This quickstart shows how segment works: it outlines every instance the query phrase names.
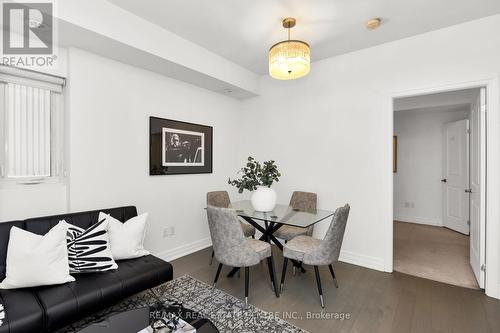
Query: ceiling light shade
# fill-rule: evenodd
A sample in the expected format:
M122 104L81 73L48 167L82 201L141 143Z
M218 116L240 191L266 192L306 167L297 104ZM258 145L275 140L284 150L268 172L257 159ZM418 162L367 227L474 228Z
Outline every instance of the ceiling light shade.
M283 20L283 27L288 28L288 40L280 42L272 46L269 51L269 72L270 76L276 79L285 80L297 79L308 74L310 70L310 47L306 42L298 40L290 40L290 30L295 24L295 19L291 18L287 18Z

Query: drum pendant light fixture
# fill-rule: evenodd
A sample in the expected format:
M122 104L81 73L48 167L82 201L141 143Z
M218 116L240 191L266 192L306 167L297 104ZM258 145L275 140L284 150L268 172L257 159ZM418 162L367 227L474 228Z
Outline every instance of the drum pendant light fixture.
M290 80L299 78L308 74L310 70L310 45L303 41L290 39L290 29L294 27L296 23L295 18L285 18L282 22L284 28L288 29L288 40L282 41L273 45L269 51L269 73L272 78L283 80Z

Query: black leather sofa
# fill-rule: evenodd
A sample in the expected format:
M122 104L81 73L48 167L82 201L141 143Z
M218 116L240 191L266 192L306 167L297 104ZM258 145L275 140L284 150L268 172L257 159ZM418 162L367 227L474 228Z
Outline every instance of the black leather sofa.
M117 261L118 269L99 273L74 274L76 281L60 285L8 290L0 290L0 304L4 305L5 317L0 328L0 333L21 333L50 332L67 325L92 313L118 302L122 299L149 288L156 286L172 279L173 273L172 265L152 255L148 255L141 258ZM79 227L86 228L97 222L99 212L103 211L123 222L137 215L136 207L131 206L28 219L23 221L0 222L0 281L5 278L7 246L11 227L16 226L34 233L42 235L46 233L62 219Z

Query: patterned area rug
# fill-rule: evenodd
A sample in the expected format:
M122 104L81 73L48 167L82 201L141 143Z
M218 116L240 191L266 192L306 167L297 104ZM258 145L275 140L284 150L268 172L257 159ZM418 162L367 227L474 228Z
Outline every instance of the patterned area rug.
M196 311L213 322L221 333L237 332L242 333L261 332L282 333L309 333L277 317L272 313L266 312L250 304L248 309L244 309L245 302L218 289L214 289L210 286L188 275L184 275L157 287L131 297L116 305L78 322L59 331L61 333L77 332L93 323L101 321L110 315L145 306L153 306L158 299L164 302L179 302L186 308Z

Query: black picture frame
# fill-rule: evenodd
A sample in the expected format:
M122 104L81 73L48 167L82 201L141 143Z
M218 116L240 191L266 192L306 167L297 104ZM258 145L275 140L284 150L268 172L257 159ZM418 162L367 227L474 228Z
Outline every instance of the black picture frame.
M150 176L163 175L213 173L213 127L209 126L151 116L150 119Z

